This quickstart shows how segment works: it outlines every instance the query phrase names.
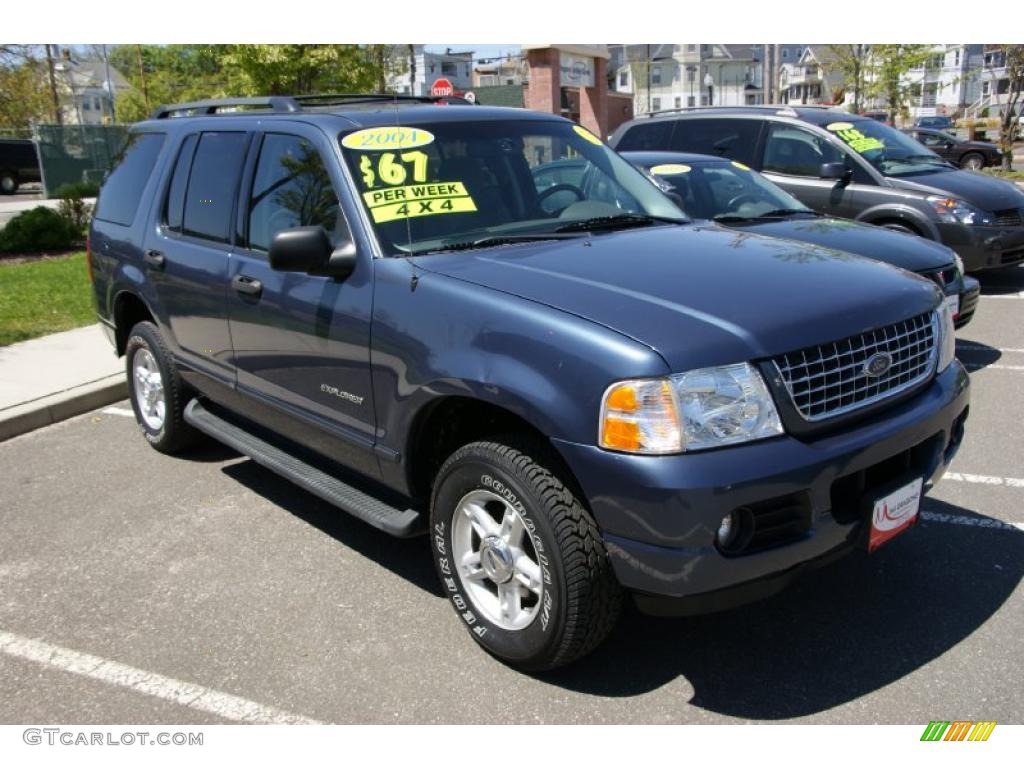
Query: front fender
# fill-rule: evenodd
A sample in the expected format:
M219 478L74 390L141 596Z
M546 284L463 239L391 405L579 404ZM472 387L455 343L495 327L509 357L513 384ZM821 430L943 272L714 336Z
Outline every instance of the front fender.
M371 360L379 445L384 451L401 454L418 415L440 398L461 395L509 410L547 436L582 443L595 442L601 397L609 384L623 378L667 375L668 365L654 350L610 329L551 307L436 273L424 272L403 259L379 259L376 263L374 315L371 333Z
M915 207L904 203L883 203L866 209L858 214L855 220L863 223L870 224L886 221L899 221L911 226L923 236L936 241L941 240L936 224Z

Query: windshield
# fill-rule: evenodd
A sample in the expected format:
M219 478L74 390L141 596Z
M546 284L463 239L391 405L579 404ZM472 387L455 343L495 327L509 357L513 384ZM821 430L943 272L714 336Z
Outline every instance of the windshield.
M648 169L665 188L675 192L682 198L684 211L693 218L710 219L723 216L733 216L741 218L755 218L769 214L777 215L782 212L812 213L807 207L748 167L737 162L716 162L687 164L673 163L653 165Z
M393 126L358 130L340 137L344 154L384 250L391 255L409 255L457 247L495 244L509 240L559 236L625 227L688 221L678 208L635 169L584 128L567 122L536 120L442 122L408 127Z
M866 160L884 175L895 177L947 171L951 169L943 159L909 136L885 124L871 120L859 120L854 123L842 121L827 124L825 128Z

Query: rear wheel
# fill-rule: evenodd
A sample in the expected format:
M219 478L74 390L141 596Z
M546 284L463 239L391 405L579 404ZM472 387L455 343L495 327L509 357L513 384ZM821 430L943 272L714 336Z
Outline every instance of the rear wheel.
M133 327L126 342L126 370L132 407L144 436L153 447L162 452L174 453L192 445L200 434L184 421L183 412L190 396L179 376L173 360L157 327L152 322L140 322Z
M475 640L489 652L512 666L533 671L552 669L575 660L595 648L612 630L621 609L621 592L595 522L556 473L544 447L510 438L489 442L476 442L459 449L443 465L435 482L431 513L431 538L435 563L447 597Z
M985 167L985 158L982 154L972 152L964 155L961 159L961 167L966 169L975 170L979 170Z
M19 182L17 177L12 171L0 171L0 193L7 195L16 193L19 187Z

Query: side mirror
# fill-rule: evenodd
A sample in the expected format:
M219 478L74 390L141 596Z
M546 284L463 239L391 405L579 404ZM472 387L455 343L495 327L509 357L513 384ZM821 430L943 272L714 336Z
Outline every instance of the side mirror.
M332 248L328 235L322 226L306 226L286 229L279 232L272 239L268 255L271 268L278 271L305 272L314 275L345 277L354 270L356 263L356 249L354 243L348 240L337 248Z
M852 177L852 172L843 162L832 162L828 163L823 163L820 167L818 176L822 179L839 181L845 183Z

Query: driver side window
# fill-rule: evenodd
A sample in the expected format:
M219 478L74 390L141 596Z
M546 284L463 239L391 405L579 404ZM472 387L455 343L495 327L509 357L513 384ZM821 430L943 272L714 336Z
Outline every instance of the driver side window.
M249 206L249 247L255 250L268 251L273 236L282 230L300 226L323 226L333 241L338 227L341 222L338 200L320 155L311 143L300 137L282 134L267 134L263 140L253 182Z
M772 124L769 129L764 155L763 169L767 171L799 176L818 178L821 165L825 163L842 162L848 165L846 156L826 140L806 130L785 124Z

